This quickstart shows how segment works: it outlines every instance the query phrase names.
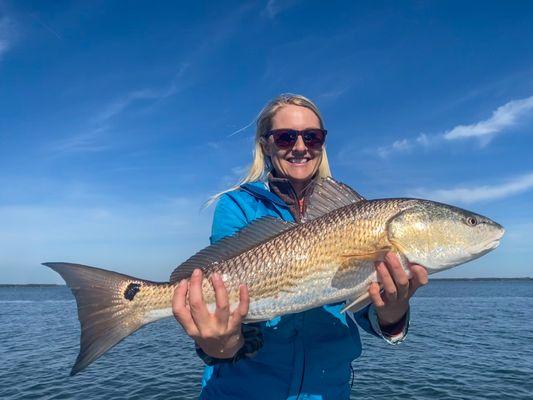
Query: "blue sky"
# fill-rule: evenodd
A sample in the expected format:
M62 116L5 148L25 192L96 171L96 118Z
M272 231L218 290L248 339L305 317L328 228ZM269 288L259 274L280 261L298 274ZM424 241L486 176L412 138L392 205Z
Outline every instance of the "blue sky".
M320 106L328 129L328 152L334 175L370 198L413 196L445 201L489 216L504 225L508 231L499 249L475 262L441 274L442 277L533 276L533 60L533 4L521 1L497 2L355 2L287 1L211 2L83 1L25 2L0 0L0 283L62 283L60 277L39 264L45 261L70 261L106 268L153 280L167 280L172 268L208 243L212 208L201 211L202 204L213 194L239 181L251 159L253 127L231 134L250 124L266 101L283 92L302 93Z

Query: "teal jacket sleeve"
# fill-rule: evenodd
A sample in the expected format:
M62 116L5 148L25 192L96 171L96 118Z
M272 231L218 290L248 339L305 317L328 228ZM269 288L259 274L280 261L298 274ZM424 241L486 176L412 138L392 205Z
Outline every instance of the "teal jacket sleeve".
M249 223L244 212L237 202L228 194L224 194L218 201L214 213L211 236L210 239L211 245L223 238L234 234Z

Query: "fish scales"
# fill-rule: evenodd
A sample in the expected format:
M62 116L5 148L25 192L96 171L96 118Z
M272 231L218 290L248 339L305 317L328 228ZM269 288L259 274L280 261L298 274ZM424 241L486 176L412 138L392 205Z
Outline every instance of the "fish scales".
M357 262L353 255L369 254L370 261L377 260L383 255L378 250L392 246L387 238L386 223L394 215L403 209L407 201L376 200L346 206L303 225L299 225L260 245L219 264L207 273L203 283L203 296L212 311L215 307L215 296L209 280L211 272L218 272L223 277L233 308L238 303L239 284L245 284L248 288L251 302L248 316L249 320L264 319L288 312L297 312L349 296L360 295L361 288L374 274L373 262ZM282 296L286 301L279 301Z

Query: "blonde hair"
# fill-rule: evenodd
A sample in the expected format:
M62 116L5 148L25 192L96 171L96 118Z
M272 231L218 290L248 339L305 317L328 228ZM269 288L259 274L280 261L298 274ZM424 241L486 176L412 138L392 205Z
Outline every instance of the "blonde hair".
M269 157L265 155L264 150L262 145L263 135L272 128L272 119L279 109L287 105L294 105L304 107L310 109L318 118L321 128L324 128L323 120L317 106L312 101L305 97L297 94L286 93L278 96L268 103L260 112L256 120L256 129L253 154L253 161L245 177L240 180L239 183L211 197L206 204L207 206L213 203L223 194L236 189L243 184L260 180L265 181L272 167ZM330 177L331 173L325 147L323 147L316 177Z

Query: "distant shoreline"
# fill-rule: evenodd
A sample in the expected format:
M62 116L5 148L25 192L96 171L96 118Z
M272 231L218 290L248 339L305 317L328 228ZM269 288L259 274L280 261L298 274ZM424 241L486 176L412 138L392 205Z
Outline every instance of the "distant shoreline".
M533 277L527 277L505 278L501 278L490 277L486 278L434 278L429 281L466 281L464 282L473 281L533 281ZM19 287L36 287L60 287L67 286L64 284L0 284L0 288Z
M0 284L0 287L4 287L2 288L9 287L58 287L67 286L64 284Z

